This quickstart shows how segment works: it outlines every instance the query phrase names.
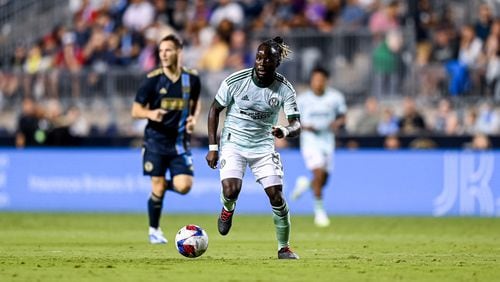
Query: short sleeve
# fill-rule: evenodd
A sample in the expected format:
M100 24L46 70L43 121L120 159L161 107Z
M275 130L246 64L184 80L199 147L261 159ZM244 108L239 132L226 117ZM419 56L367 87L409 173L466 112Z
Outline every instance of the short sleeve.
M145 79L141 84L138 89L136 94L135 101L136 102L144 106L145 105L149 103L150 96L152 92L151 86L152 84L150 80L151 79Z
M201 90L201 85L200 78L196 75L192 75L191 78L191 88L190 99L196 102L199 98Z
M336 115L345 115L347 111L347 108L344 96L340 93L339 92L338 98L338 102L336 110Z
M287 119L295 118L299 118L300 116L299 109L298 109L296 93L294 90L288 90L285 95L283 109Z
M221 106L228 107L231 102L233 97L229 90L229 88L226 81L223 81L220 86L215 97L215 99Z

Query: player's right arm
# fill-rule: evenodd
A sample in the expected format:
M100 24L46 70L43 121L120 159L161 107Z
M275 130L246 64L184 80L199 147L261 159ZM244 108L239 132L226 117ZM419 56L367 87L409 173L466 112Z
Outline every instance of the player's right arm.
M133 118L138 119L148 119L153 121L160 122L162 121L163 117L167 112L166 110L158 108L159 109L149 109L148 105L143 105L137 102L134 102L132 106L131 114Z
M163 118L167 111L161 108L155 109L150 109L149 104L154 91L154 84L152 79L148 77L148 79L144 80L140 86L137 92L131 111L131 116L136 119L147 119L158 122L161 122Z
M215 98L209 110L208 117L208 125L207 123L208 130L208 134L209 150L206 156L207 163L209 167L214 169L217 167L217 163L219 158L218 149L218 145L219 143L217 139L217 134L220 114L225 107L219 104L219 103ZM211 148L211 146L217 147L217 151L215 148Z

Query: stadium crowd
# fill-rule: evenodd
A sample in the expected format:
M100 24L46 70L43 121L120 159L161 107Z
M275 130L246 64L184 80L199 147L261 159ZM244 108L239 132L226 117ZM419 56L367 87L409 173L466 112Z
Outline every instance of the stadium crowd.
M346 42L328 67L338 79L332 83L346 94L349 105L347 124L342 134L377 136L461 136L465 135L492 136L500 135L500 115L498 105L500 98L500 22L500 11L494 1L481 1L477 6L468 1L392 0L242 0L238 1L222 0L70 0L71 20L53 25L51 32L43 35L35 42L20 42L9 58L0 58L0 103L3 109L17 104L18 122L13 122L4 113L0 118L3 133L46 132L31 141L19 137L16 142L18 146L50 142L57 145L66 144L65 136L134 136L142 134L142 124L122 121L128 112L134 90L130 89L125 101L98 97L107 73L114 71L127 74L133 73L143 75L158 65L155 50L158 39L169 33L176 33L184 40L183 61L187 67L197 69L203 75L206 100L212 99L219 82L228 73L253 65L253 51L259 37L279 34L286 38L299 34L316 34L323 38L342 32L354 35L342 37ZM369 88L361 93L351 92L350 86L342 87L342 70L351 69L356 74L362 74L367 60L370 66ZM307 69L318 63L324 63L328 53L320 51L319 56L308 56L307 49L296 48L295 60L312 58L301 66ZM356 35L368 32L373 46L367 58L358 54L355 47L361 44ZM307 77L298 77L294 83L299 94L306 86ZM200 122L196 134L203 138L207 133ZM56 128L63 128L64 134L47 134ZM124 106L113 105L114 111L109 110L111 101ZM469 8L474 8L472 16L466 16Z

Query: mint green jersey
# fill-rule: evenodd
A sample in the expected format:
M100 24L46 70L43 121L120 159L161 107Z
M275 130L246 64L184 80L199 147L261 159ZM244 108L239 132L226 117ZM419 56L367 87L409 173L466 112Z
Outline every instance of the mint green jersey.
M225 146L232 146L240 150L256 153L274 152L274 136L271 134L272 128L277 122L281 108L282 108L287 118L299 117L299 113L296 101L296 93L292 85L280 74L276 73L272 84L267 87L260 87L256 85L252 78L253 68L249 68L234 73L225 79L221 84L215 98L218 103L226 108L226 116L220 139L220 144L222 148Z

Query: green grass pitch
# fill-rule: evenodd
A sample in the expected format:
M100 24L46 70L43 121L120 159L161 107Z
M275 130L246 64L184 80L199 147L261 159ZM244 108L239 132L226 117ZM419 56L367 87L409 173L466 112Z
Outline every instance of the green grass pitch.
M232 231L224 238L217 233L216 222L217 215L167 214L162 218L162 226L169 240L168 245L150 245L147 240L147 218L145 214L89 214L11 213L0 213L0 281L221 281L500 281L500 218L437 218L415 217L332 217L332 226L322 230L313 226L311 216L292 216L291 246L302 258L297 261L277 261L275 234L271 215L235 215ZM183 258L175 249L173 242L176 231L182 226L189 223L198 224L206 230L209 236L209 248L203 256L195 259Z

